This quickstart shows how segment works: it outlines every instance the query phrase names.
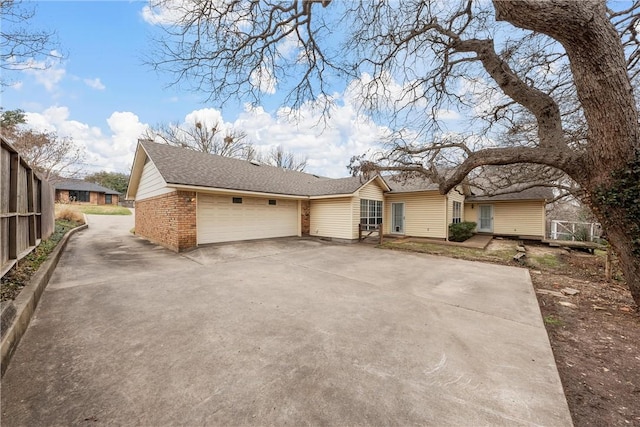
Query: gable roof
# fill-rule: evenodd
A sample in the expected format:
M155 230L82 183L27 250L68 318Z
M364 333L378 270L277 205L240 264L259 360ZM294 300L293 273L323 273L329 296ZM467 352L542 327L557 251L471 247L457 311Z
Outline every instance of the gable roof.
M382 177L390 188L392 193L402 193L426 191L439 191L439 186L430 179L424 176L416 176L403 178L397 175L390 175Z
M56 190L86 191L109 194L114 195L119 195L120 193L116 191L100 185L95 183L90 182L78 179L64 178L56 181L52 184Z
M350 195L369 182L360 177L333 179L248 161L199 152L189 149L161 144L150 141L140 141L139 146L144 150L144 154L152 161L167 184L213 188L308 197L317 196ZM138 151L134 163L134 168L144 159L138 159ZM136 187L140 183L134 180L134 173L132 172L132 184ZM387 185L380 178L376 177L383 186Z

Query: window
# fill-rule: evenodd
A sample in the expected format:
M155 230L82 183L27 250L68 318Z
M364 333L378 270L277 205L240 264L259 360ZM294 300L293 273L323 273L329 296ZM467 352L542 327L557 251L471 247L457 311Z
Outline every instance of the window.
M461 218L462 204L463 203L455 201L453 202L452 223L459 223L461 222Z
M241 197L233 197L232 199L232 203L237 204L242 204L242 202L243 202Z
M269 199L268 201L268 205L273 205L273 206L277 205L277 201L274 199Z
M360 222L367 230L376 228L380 224L382 224L382 201L363 199L361 199L361 216L360 214L361 220Z
M69 200L73 202L73 201L80 202L89 202L90 198L89 191L69 190Z

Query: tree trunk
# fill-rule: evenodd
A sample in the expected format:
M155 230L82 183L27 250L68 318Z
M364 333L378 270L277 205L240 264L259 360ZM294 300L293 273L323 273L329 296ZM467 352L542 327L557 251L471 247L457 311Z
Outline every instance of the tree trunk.
M640 307L640 255L634 252L634 248L637 247L636 236L629 229L634 225L626 223L625 219L628 215L628 209L624 208L617 208L609 206L603 207L594 206L596 212L601 211L605 208L607 209L606 215L601 215L596 213L603 226L607 239L610 243L618 258L620 266L628 287L636 304Z
M536 0L523 0L516 2L493 0L497 19L507 21L516 26L546 34L561 43L566 50L570 63L578 97L582 106L588 126L588 141L585 152L581 156L581 168L577 171L564 170L589 194L587 201L602 224L606 235L618 257L623 273L636 304L640 307L640 211L637 206L637 200L640 196L640 132L638 124L638 113L626 65L626 61L619 35L607 15L605 2L601 0L578 1L572 0L556 0L544 2Z

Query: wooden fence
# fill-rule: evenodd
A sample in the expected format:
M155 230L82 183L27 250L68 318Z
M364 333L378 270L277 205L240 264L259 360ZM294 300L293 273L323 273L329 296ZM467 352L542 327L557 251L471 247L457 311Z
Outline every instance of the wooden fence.
M0 157L0 277L4 276L16 262L33 250L42 240L48 237L53 233L55 225L54 196L55 191L51 184L37 176L33 170L12 146L4 136L0 135L1 144Z

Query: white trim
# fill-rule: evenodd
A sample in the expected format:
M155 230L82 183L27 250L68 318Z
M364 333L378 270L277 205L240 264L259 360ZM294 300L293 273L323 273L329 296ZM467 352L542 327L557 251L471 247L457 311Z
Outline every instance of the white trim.
M167 187L174 188L178 190L186 190L199 192L209 194L237 194L257 197L262 198L272 198L304 200L309 198L306 196L299 196L283 194L258 192L243 190L237 190L209 187L175 184L167 184Z
M341 194L331 195L309 196L310 197L304 196L301 198L307 198L311 200L329 199L332 198L342 198L355 197L357 192L358 192L361 187L359 189L352 193Z
M493 233L494 227L494 208L493 204L478 204L478 214L477 231L480 232L489 233ZM482 207L485 206L490 207L490 216L491 214L490 223L490 228L481 228L481 223L482 225L481 219Z
M405 220L406 218L406 209L405 202L391 202L391 207L390 212L391 216L390 223L390 228L391 234L405 235L406 222ZM395 222L394 205L402 205L402 226L400 231L395 231Z

